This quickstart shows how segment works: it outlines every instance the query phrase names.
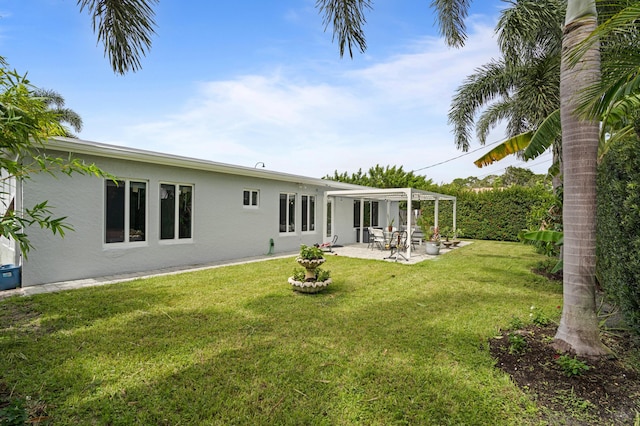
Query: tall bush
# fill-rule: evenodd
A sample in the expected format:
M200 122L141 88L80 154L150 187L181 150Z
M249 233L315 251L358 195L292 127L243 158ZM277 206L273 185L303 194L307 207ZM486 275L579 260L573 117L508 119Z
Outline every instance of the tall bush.
M518 241L518 234L525 229L529 229L532 225L531 215L533 211L543 209L553 204L553 197L550 191L542 187L529 187L514 186L510 187L481 192L474 192L467 189L459 189L453 192L446 191L457 197L457 225L463 232L462 237L486 240ZM439 226L448 226L452 225L453 202L441 201L439 205ZM423 203L422 209L424 218L430 223L434 223L433 202Z
M600 282L609 297L618 304L628 324L640 335L640 140L634 139L613 143L599 167L598 174L597 223L597 269Z

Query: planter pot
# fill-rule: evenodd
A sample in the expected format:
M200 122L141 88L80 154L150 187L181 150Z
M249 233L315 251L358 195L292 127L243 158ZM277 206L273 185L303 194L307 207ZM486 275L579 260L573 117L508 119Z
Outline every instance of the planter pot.
M305 259L297 256L296 260L298 264L299 264L306 269L315 269L321 265L327 260L323 258L317 259Z
M292 278L294 277L289 277L288 282L293 286L293 290L303 293L316 293L321 291L325 289L332 281L331 277L325 281L297 281Z
M305 273L305 279L309 281L316 278L316 270L319 266L325 262L325 258L313 259L308 259L297 257L296 260L298 264L305 268L306 272Z
M425 244L426 249L426 253L429 255L438 255L440 250L440 243L438 242L427 241Z

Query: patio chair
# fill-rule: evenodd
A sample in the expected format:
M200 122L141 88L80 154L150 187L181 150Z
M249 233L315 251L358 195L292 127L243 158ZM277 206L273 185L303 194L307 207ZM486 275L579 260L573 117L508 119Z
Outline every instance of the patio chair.
M397 231L392 234L389 245L390 249L390 255L384 259L394 259L397 263L398 257L402 257L405 261L409 260L400 252L406 252L407 248L408 240L408 235L407 231Z
M421 245L422 245L423 237L424 237L422 231L419 229L413 229L411 232L410 236L410 240L412 249L416 249L416 244Z
M384 249L385 244L385 240L383 231L381 229L371 228L370 233L369 241L370 241L371 248L373 249L374 245L378 247L380 250Z
M324 251L333 252L332 248L335 246L338 240L338 235L334 235L331 241L323 243L318 245L318 247Z

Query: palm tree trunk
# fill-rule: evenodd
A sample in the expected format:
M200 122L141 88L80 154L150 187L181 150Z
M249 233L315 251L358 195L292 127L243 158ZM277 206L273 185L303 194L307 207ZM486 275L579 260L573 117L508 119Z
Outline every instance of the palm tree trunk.
M563 218L564 227L563 308L561 321L555 337L555 347L565 351L572 350L578 355L599 356L609 352L600 340L595 301L595 219L596 197L596 170L599 130L597 122L583 120L576 115L576 105L585 88L600 79L600 60L599 45L594 45L573 67L566 59L566 54L587 37L597 26L596 15L580 17L566 24L563 39L563 54L560 84L564 189Z

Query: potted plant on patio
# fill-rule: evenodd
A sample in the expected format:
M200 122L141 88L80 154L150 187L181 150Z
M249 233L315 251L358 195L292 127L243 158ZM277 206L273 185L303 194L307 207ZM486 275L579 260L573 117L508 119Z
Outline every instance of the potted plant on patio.
M293 276L289 277L288 281L293 287L295 291L306 293L315 293L320 291L327 287L332 281L330 277L330 271L326 270L322 270L319 266L325 262L322 251L319 247L311 246L301 245L300 252L295 261L305 269L298 268L294 270Z
M429 255L438 255L440 248L441 244L440 240L440 236L438 228L434 226L430 226L428 222L421 216L418 220L418 225L419 225L426 240L425 243L426 253Z
M442 243L445 247L445 248L449 249L453 245L453 241L451 241L454 237L454 232L452 228L447 226L443 228L442 227L441 234L445 239Z

